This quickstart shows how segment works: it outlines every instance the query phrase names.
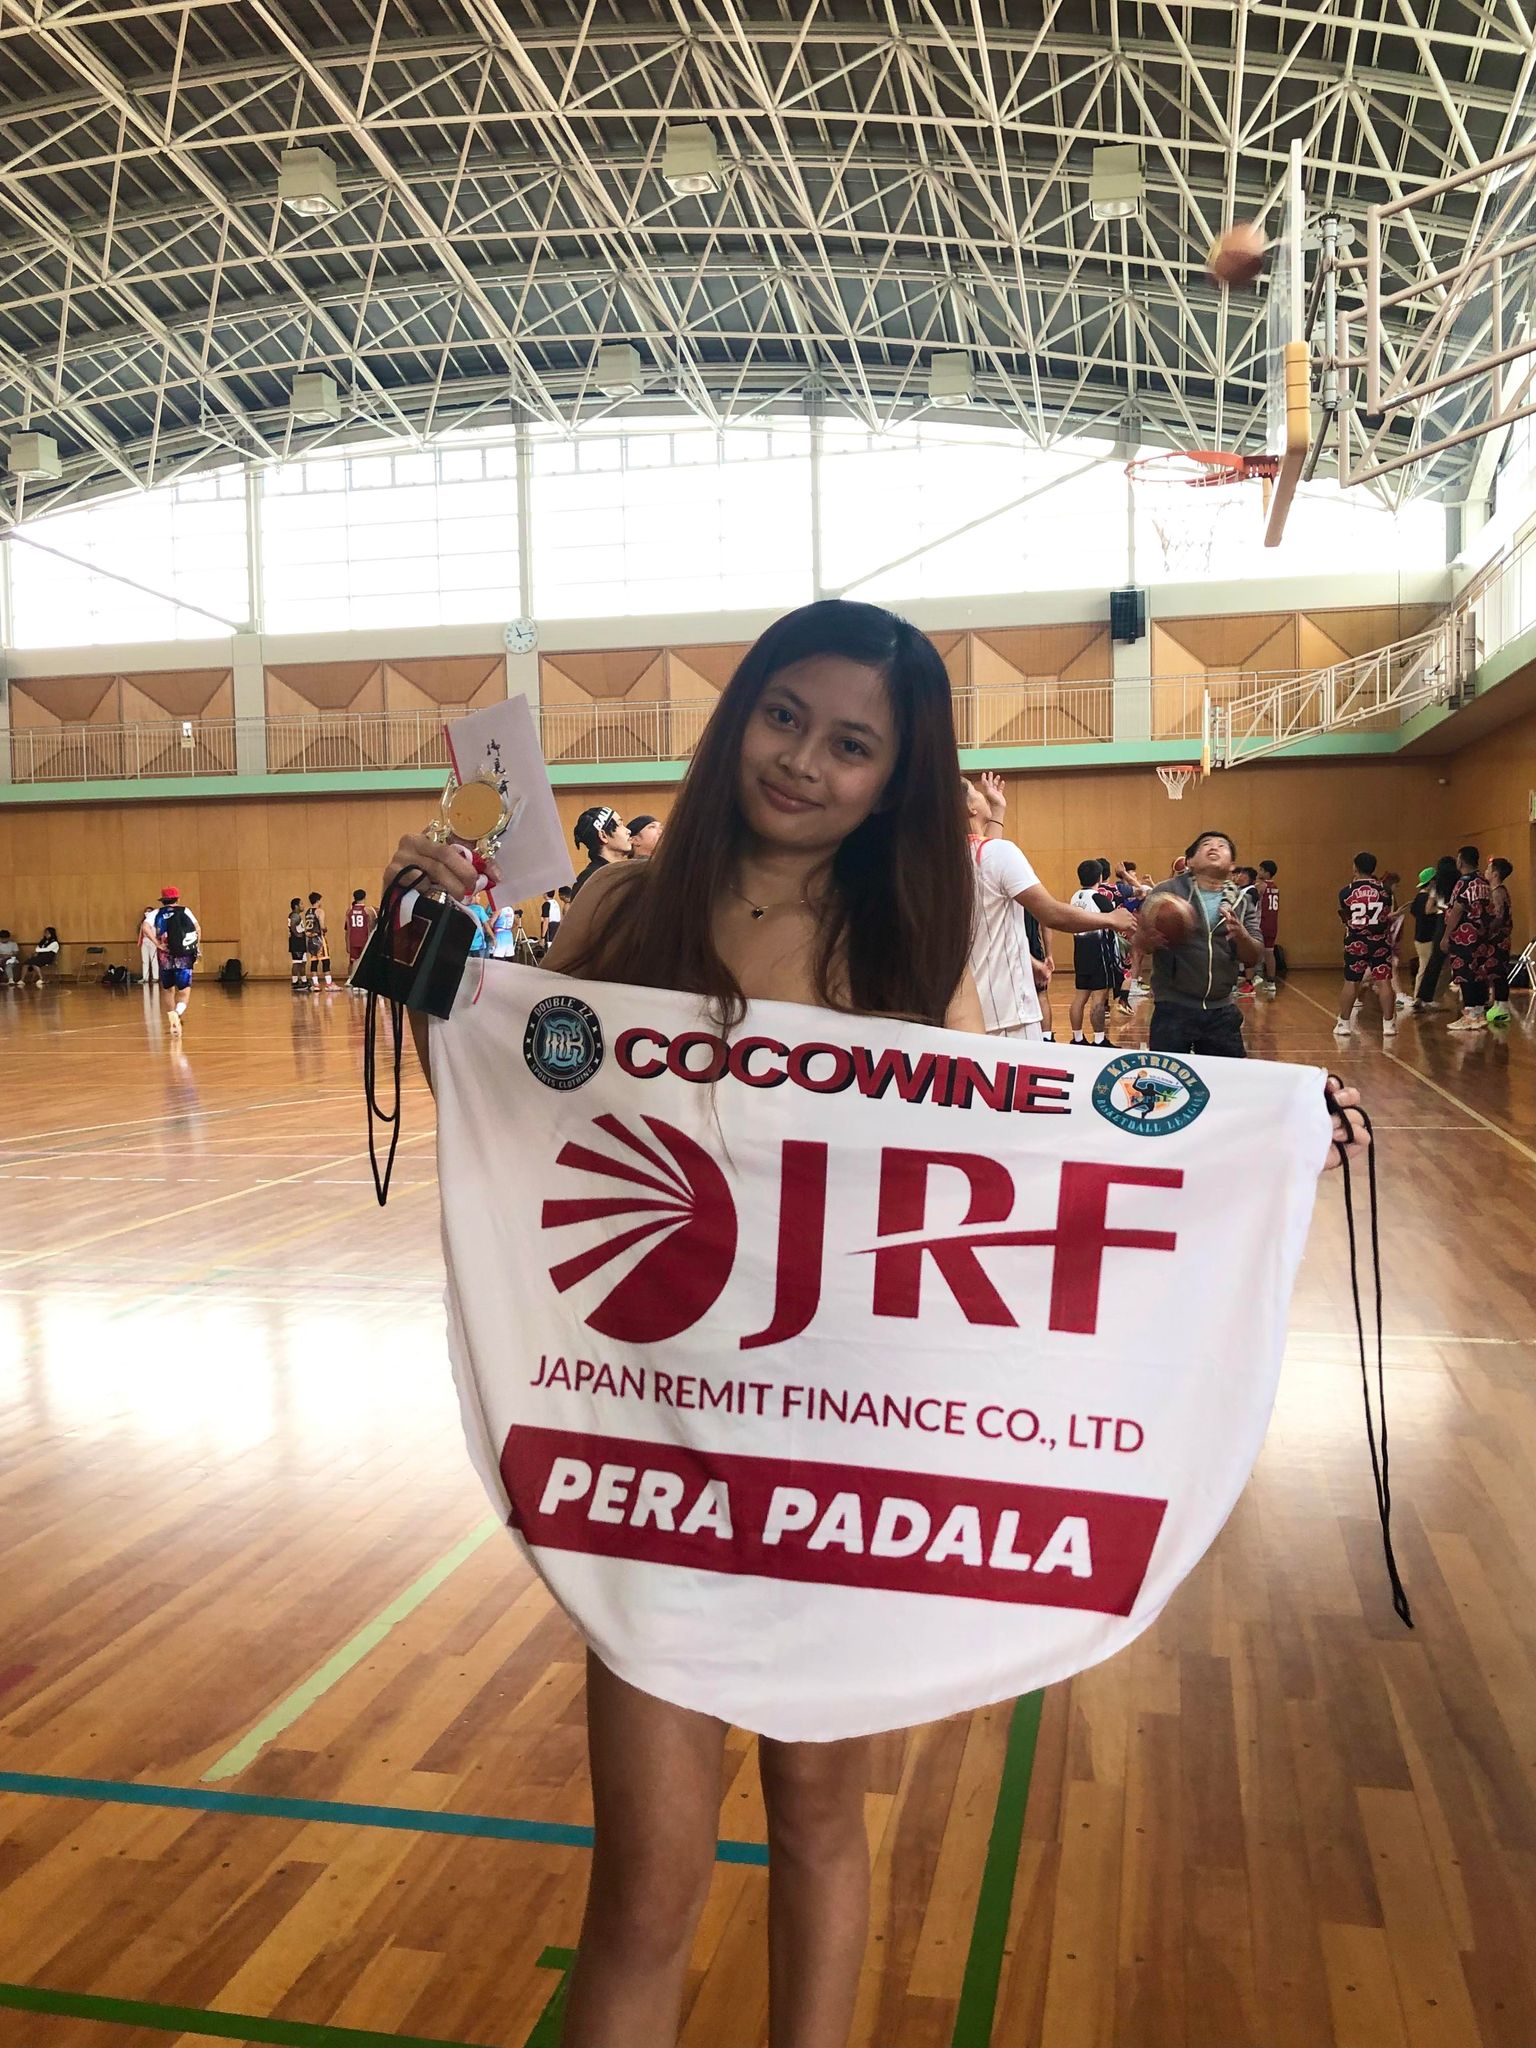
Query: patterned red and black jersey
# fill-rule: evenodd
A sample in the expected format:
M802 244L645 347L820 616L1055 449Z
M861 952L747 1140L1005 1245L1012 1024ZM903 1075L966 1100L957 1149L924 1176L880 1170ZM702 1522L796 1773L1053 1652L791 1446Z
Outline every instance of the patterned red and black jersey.
M1344 958L1346 976L1351 979L1385 979L1391 974L1394 955L1392 929L1392 892L1372 877L1358 877L1338 893L1346 928Z

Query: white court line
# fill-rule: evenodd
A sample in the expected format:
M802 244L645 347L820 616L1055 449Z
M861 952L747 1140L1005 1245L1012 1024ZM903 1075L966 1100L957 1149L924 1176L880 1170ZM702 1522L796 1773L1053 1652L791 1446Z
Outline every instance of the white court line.
M58 1138L95 1132L128 1128L156 1127L172 1123L185 1125L192 1116L200 1123L275 1108L303 1109L316 1102L355 1100L355 1091L349 1090L326 1095L307 1097L286 1097L206 1112L183 1110L158 1115L48 1130L0 1141L0 1164L6 1149L44 1144Z
M1408 1062L1399 1054L1383 1047L1381 1056L1458 1108L1484 1128L1502 1139L1535 1166L1536 1152L1504 1127L1492 1120ZM1288 980L1285 994L1295 994L1326 1016L1336 1016L1337 1012L1320 1003L1301 989L1292 987Z

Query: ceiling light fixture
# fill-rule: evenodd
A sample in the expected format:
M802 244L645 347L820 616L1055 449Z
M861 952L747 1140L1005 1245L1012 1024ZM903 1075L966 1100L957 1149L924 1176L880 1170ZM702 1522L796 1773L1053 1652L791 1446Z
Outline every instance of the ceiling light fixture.
M965 351L938 353L930 359L927 388L929 401L941 405L969 405L974 398L975 386L974 371L970 355Z
M1145 190L1140 147L1135 144L1101 145L1093 149L1089 185L1090 212L1093 219L1105 221L1140 217Z
M696 196L719 192L721 185L718 145L713 131L704 124L685 124L668 128L662 167L663 179L678 196Z
M336 165L326 151L318 147L285 149L280 158L278 194L280 204L303 218L324 219L336 216L343 210Z
M615 399L637 397L643 388L641 358L637 348L629 344L601 346L597 351L593 368L596 383L607 397Z

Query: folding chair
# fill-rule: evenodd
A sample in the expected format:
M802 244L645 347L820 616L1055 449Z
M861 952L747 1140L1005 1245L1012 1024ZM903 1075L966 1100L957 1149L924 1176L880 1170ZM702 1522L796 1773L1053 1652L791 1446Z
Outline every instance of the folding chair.
M1512 962L1509 979L1511 989L1521 986L1528 990L1536 990L1536 937L1532 937L1516 960Z
M73 978L77 986L90 979L99 979L107 964L107 947L103 945L86 945L81 962Z

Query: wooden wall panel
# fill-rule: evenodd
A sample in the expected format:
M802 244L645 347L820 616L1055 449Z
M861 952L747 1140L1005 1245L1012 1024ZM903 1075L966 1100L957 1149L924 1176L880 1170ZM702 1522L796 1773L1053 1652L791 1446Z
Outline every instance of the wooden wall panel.
M1536 829L1528 815L1536 782L1536 711L1532 711L1437 765L1449 782L1442 794L1443 850L1454 851L1462 843L1477 844L1485 860L1497 854L1511 860L1515 867L1509 883L1514 906L1517 951L1536 933Z
M1075 866L1084 856L1130 857L1159 875L1199 828L1231 831L1244 859L1276 858L1281 870L1283 938L1298 964L1332 964L1338 952L1334 903L1356 851L1367 847L1406 877L1466 835L1515 859L1522 927L1531 922L1530 828L1524 821L1527 789L1536 785L1536 714L1458 756L1442 790L1443 759L1280 763L1224 773L1173 806L1148 767L1008 776L1010 828L1052 891L1065 898L1076 885ZM384 862L401 832L420 828L432 806L424 793L394 795L283 797L37 809L0 815L0 922L25 933L52 920L68 939L128 939L146 900L173 881L254 973L284 975L288 897L321 888L335 926L354 885L376 891ZM566 834L586 804L610 801L626 819L645 811L666 818L675 796L671 788L594 782L556 793Z

